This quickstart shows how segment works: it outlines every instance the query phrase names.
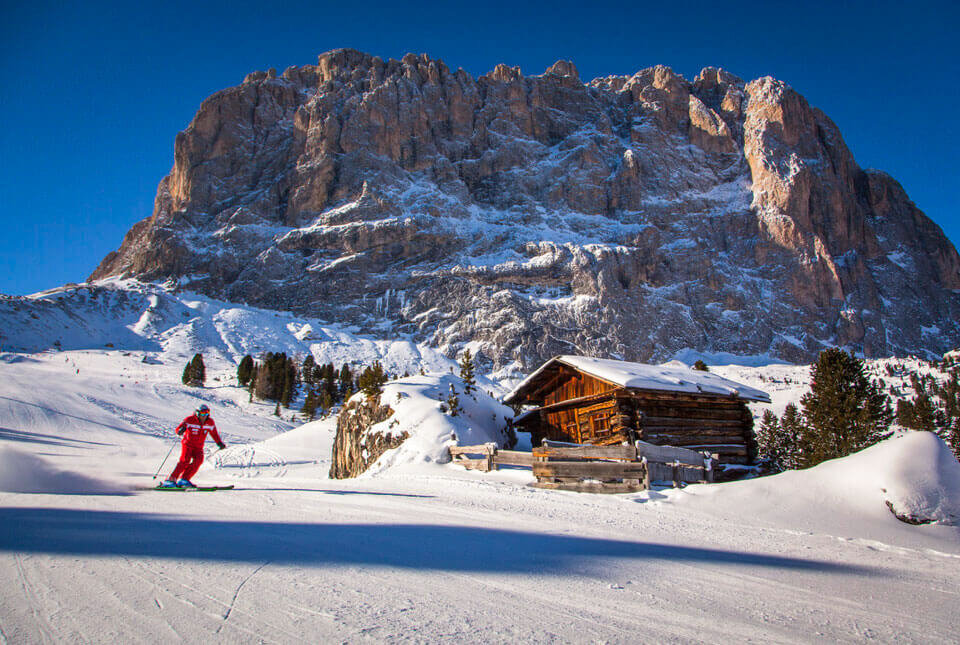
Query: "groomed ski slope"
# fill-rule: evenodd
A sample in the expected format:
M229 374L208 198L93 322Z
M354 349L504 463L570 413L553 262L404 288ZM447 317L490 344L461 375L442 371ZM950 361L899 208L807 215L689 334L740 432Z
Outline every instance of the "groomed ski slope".
M627 495L598 496L531 489L529 470L471 473L454 466L412 461L353 480L327 480L334 423L322 420L299 427L271 416L272 406L247 403L246 393L229 386L229 369L214 363L208 376L222 379L201 391L179 386L179 364L141 364L142 352L72 351L0 356L0 588L0 642L388 642L864 642L954 642L960 632L960 532L955 525L910 526L897 521L882 505L880 486L926 491L895 465L917 458L937 463L937 445L911 435L817 469L749 482ZM210 404L229 449L209 461L195 479L200 484L237 484L236 491L175 495L133 490L150 479L172 442L172 427L202 399ZM953 512L955 470L940 464L923 480L946 495L945 513Z

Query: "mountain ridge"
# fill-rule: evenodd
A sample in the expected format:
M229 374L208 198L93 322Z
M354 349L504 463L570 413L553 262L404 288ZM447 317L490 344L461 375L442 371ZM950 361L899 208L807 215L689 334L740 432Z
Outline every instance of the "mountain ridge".
M468 343L494 366L532 367L551 355L574 352L646 361L666 358L683 349L775 356L800 363L827 345L841 345L869 356L916 353L941 354L960 343L960 257L937 225L916 208L898 183L884 172L859 169L833 121L782 82L766 77L747 83L721 69L705 68L691 83L663 65L582 83L574 63L559 60L542 75L529 77L504 64L477 78L421 54L387 61L353 50L336 50L321 55L315 65L248 74L241 85L219 91L204 101L189 127L176 137L174 169L159 185L153 216L134 225L118 251L107 256L90 279L124 276L157 281L172 280L210 296L357 324L362 330L410 334L452 355Z

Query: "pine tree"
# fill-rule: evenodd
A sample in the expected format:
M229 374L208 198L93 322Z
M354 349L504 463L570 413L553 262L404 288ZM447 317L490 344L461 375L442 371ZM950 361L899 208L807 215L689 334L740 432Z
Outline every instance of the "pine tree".
M930 397L925 393L920 393L913 399L913 423L910 427L917 430L929 431L933 432L937 429L936 416L936 411Z
M762 416L760 425L756 433L756 438L760 454L769 460L772 469L776 472L783 470L780 462L779 445L780 426L778 417L769 409L764 411Z
M811 371L811 390L801 399L804 421L801 445L802 451L802 466L809 467L826 460L845 456L876 443L886 435L892 416L888 399L878 385L867 378L862 361L836 347L821 352Z
M807 432L804 421L796 405L791 403L786 406L784 414L780 420L780 440L779 444L781 455L780 464L785 469L798 469L804 461L803 446L804 438Z
M238 382L241 387L244 387L248 385L253 375L254 369L254 362L251 355L247 354L243 358L238 366L237 373Z
M280 400L284 407L290 408L292 400L296 393L299 377L296 364L292 359L288 359L284 362L282 374L282 383Z
M960 418L955 418L953 422L945 431L941 436L951 449L956 458L960 461Z
M446 401L449 415L456 418L462 411L459 402L459 396L452 382L449 386L450 392Z
M324 390L321 395L320 400L320 405L323 409L324 413L326 413L333 407L334 403L333 396L329 390Z
M379 361L375 361L373 365L364 369L358 380L358 388L362 391L371 399L378 399L383 390L383 385L387 381L382 366Z
M709 371L708 367L703 360L698 359L693 365L692 369L699 371Z
M317 372L318 370L312 354L308 354L302 363L301 372L301 380L308 385L314 385L317 381Z
M206 375L205 365L203 360L203 356L201 353L197 353L194 357L193 361L194 363L194 378L198 386L204 386Z
M317 408L319 404L319 399L316 393L311 388L308 392L303 406L301 412L306 419L312 421L315 417Z
M774 472L797 468L801 461L801 443L804 430L803 421L796 406L790 403L786 408L784 415L779 419L769 410L765 411L761 420L761 424L756 436L760 453L767 458Z
M902 399L897 401L895 418L897 423L901 426L907 428L914 428L916 423L916 417L913 402L904 399Z
M202 354L197 353L186 365L182 374L182 383L189 386L196 387L202 387L205 381L205 366L203 360Z
M353 384L353 376L350 368L348 364L343 364L338 375L340 393L344 400L349 399L345 394L349 391L354 391Z
M460 377L464 384L464 394L468 396L472 396L472 392L476 390L475 371L472 354L469 349L466 349L461 357L460 364Z

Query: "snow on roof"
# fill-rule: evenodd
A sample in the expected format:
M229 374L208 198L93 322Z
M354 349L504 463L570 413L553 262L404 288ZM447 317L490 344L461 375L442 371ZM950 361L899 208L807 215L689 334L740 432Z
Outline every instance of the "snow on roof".
M552 358L518 385L504 400L509 402L529 385L551 365L560 363L596 377L623 387L649 390L668 391L698 394L710 394L736 396L742 399L763 402L771 402L767 393L705 371L694 370L677 361L655 365L579 356L564 355Z

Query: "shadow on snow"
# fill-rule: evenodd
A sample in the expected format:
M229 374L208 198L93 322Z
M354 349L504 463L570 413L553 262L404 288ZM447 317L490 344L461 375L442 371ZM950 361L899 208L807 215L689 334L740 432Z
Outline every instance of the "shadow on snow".
M403 524L331 524L193 520L164 515L37 508L0 508L0 551L91 556L124 556L236 562L269 562L276 564L315 566L379 566L411 569L529 574L589 574L606 561L671 561L695 564L767 567L797 571L868 575L880 573L869 568L816 560L656 543L543 534L511 530L454 526Z

